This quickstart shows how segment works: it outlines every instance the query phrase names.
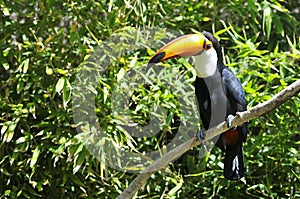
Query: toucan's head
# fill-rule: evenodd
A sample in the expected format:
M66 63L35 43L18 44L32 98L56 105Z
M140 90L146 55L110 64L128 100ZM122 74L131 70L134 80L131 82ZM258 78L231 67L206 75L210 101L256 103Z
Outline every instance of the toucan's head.
M195 56L196 63L195 64L196 72L198 77L208 77L214 74L217 68L218 60L222 60L222 56L219 44L215 37L211 33L207 32L196 34L191 34L182 36L170 42L164 46L152 56L147 67L147 71L153 64L158 63L171 58L180 57Z

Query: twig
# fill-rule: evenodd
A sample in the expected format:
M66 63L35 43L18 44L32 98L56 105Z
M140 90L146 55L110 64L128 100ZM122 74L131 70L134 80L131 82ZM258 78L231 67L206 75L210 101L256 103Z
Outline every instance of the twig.
M140 173L118 197L118 199L129 199L133 197L138 191L142 187L146 185L146 183L150 176L158 170L166 166L171 162L192 148L200 144L200 143L196 137L195 137L180 145L167 153L157 160L151 165L147 167L143 173ZM248 121L259 117L273 110L292 97L296 95L300 92L300 79L299 79L275 95L269 100L263 103L257 105L251 109L247 111L242 112L238 112L234 119L232 121L232 126L239 126ZM228 130L227 123L223 121L222 123L208 130L204 133L205 137L204 142L211 139L216 136Z

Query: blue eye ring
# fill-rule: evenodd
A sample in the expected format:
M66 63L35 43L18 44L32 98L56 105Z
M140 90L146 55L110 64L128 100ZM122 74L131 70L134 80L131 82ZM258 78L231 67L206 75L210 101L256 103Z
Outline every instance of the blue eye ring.
M206 50L208 50L213 46L211 44L207 44L206 46Z

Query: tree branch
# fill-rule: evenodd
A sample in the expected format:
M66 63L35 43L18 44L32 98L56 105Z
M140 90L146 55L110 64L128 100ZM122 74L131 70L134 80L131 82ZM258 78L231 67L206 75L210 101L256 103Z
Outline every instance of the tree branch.
M133 180L125 190L118 197L118 199L129 199L133 197L141 187L145 186L147 181L151 175L160 169L166 166L171 162L192 148L200 144L196 136L195 137L177 147L165 154L159 159L154 162L149 166ZM299 79L275 95L269 100L263 103L257 105L251 109L247 111L242 112L238 112L234 119L232 121L232 126L239 126L248 121L263 115L271 111L276 108L289 99L293 96L297 95L300 91L300 79ZM228 130L227 122L223 122L212 129L207 130L204 134L205 138L204 142L209 140L218 135Z

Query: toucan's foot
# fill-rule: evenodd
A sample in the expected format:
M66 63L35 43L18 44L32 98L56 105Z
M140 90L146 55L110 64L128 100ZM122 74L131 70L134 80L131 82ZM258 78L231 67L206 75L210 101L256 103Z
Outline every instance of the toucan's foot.
M232 127L232 121L234 118L234 116L230 114L231 115L228 115L226 119L227 123L227 126L230 130ZM234 130L237 128L235 127L232 129Z
M205 130L201 130L197 135L198 139L199 140L202 145L203 143L203 142L205 139Z
M208 146L205 140L205 130L201 130L197 135L199 142L200 140L201 146L201 147L199 151L199 157L202 158L206 157L206 156L208 152L209 151Z

